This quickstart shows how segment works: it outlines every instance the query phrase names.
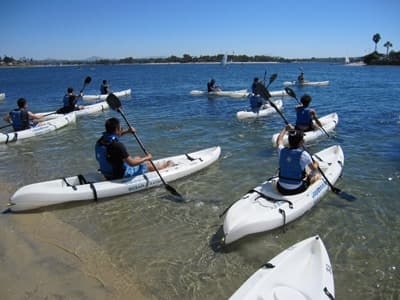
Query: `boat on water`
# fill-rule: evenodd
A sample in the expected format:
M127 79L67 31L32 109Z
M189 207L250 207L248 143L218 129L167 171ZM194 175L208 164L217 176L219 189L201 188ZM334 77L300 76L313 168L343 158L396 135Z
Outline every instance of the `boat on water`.
M293 195L283 195L278 192L277 188L278 176L271 178L248 192L231 206L226 213L223 225L224 236L222 242L225 244L229 244L248 235L268 231L283 226L299 218L306 212L314 207L330 189L330 184L334 185L342 173L344 162L344 155L342 149L339 145L334 145L323 150L313 155L313 159L318 162L320 168L329 182L329 184L323 176L310 185L307 190L301 193Z
M106 99L109 94L100 94L98 95L83 95L82 99L85 101L91 101L102 100L106 100ZM116 92L112 92L115 96L120 97L127 96L131 95L131 89L126 89L128 90L124 90Z
M4 100L6 95L4 94L6 93L0 93L0 101Z
M314 81L306 81L302 82L296 81L286 81L282 83L284 84L282 85L289 86L325 86L329 85L329 81L318 81L320 82Z
M80 117L98 113L106 110L109 109L109 104L105 101L101 101L96 103L88 105L82 106L84 107L83 109L74 111L76 116L76 117ZM56 118L60 116L63 116L63 114L57 114L56 111L49 111L51 112L46 112L38 113L35 115L43 116L41 120L48 120Z
M296 299L298 300L315 299L325 300L334 299L335 294L334 285L334 278L331 264L328 253L323 242L320 237L317 235L301 241L281 252L271 260L265 264L242 284L238 290L228 300L253 300L257 299L270 300L289 300Z
M216 91L210 92L198 90L194 90L190 91L191 96L192 95L199 96L204 96L204 95L213 97L214 96L228 97L237 98L246 98L251 95L251 92L246 89L241 89L243 90L229 91ZM280 97L287 96L287 94L285 90L282 90L278 91L270 91L270 95L273 97Z
M320 118L319 119L322 125L323 131L320 127L319 129L315 123L316 127L314 130L304 132L304 143L307 143L323 137L327 137L327 134L333 132L339 122L337 113L332 113L327 115ZM279 135L279 133L277 133L272 136L271 142L272 141L273 146L277 147L277 139ZM288 134L287 131L283 139L284 146L288 146Z
M31 128L19 131L15 131L7 133L0 133L0 144L6 144L17 141L30 138L37 136L46 134L68 125L68 124L75 123L76 119L75 111L64 115L59 115L56 117L46 121L40 122L36 124Z
M235 116L239 119L252 119L267 116L276 112L276 109L269 104L265 104L265 105L261 107L258 111L254 111L250 110L246 111L238 111ZM274 101L274 103L279 110L281 110L283 105L283 103L281 99Z
M94 200L119 196L162 185L162 181L156 171L137 176L115 180L107 180L99 173L92 173L36 183L24 186L20 188L11 196L9 204L9 209L16 212L19 211L31 210L43 207L69 202L78 202ZM168 161L172 161L172 165L164 169L158 170L162 177L166 182L171 182L199 171L207 167L218 160L222 149L218 146L208 148L190 153L154 160L155 165Z

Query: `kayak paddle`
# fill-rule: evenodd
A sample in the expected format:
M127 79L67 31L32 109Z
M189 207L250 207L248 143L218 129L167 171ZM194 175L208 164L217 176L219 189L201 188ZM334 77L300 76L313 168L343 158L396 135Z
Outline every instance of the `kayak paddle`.
M81 88L80 93L82 93L87 85L91 82L91 77L89 76L87 76L84 81L84 83L82 89Z
M295 92L290 88L288 87L286 87L285 90L287 94L291 97L295 98L300 105L301 105L301 103L296 96ZM328 136L326 137L330 137L330 136L323 127L321 123L318 118L314 117L313 117L319 126L319 128Z
M265 86L261 83L260 82L256 84L256 89L257 93L261 95L264 99L268 101L271 106L277 111L284 121L286 125L289 125L289 123L282 113L277 107L274 102L270 100L271 96L269 92ZM270 79L270 83L276 79L277 75L278 74L272 74Z
M132 127L126 117L122 109L122 105L118 97L112 93L107 96L106 101L111 108L112 109L120 113L123 118L130 129ZM173 187L166 183L152 160L149 161L152 165L154 169L160 178L166 189L174 195L180 197L183 202L183 198ZM143 152L147 155L148 153L144 147L144 146L140 140L136 133L132 132L136 140L140 146Z
M329 186L332 192L333 192L342 198L348 201L354 201L358 199L354 196L342 191L342 190L334 186L328 179L324 173L318 165L318 169L320 173L325 180L326 182ZM309 152L307 148L303 145L303 149L310 155L313 162L315 162L312 153Z

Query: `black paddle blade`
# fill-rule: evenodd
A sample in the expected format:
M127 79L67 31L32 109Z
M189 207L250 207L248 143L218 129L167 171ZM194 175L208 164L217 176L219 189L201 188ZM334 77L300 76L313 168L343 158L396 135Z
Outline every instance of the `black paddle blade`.
M112 93L107 96L106 101L111 108L111 109L116 110L117 110L121 107L121 103L119 99L115 94Z
M84 83L85 85L90 83L91 81L91 77L89 76L88 75L85 79Z
M275 81L278 75L277 73L273 73L270 77L269 82L270 85L273 81Z
M165 188L172 194L177 197L178 197L180 202L183 202L184 200L183 196L178 192L177 192L175 188L174 188L168 184L165 184Z
M336 194L343 199L351 202L357 200L357 198L356 197L341 190L339 188L333 187L332 191Z
M267 100L271 98L271 96L269 92L266 88L262 83L258 82L256 85L256 92L260 95L265 99Z
M296 95L294 91L292 91L294 90L288 87L285 87L285 92L291 97L296 98Z

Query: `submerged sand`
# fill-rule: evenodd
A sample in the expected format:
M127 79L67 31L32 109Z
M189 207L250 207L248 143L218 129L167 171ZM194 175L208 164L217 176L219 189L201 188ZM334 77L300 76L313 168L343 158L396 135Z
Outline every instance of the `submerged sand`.
M126 274L122 274L112 262L108 254L92 240L73 227L60 221L50 212L41 212L28 214L0 214L0 294L2 299L146 299L135 284L134 279ZM5 206L11 193L4 186L0 186L0 195L1 211L5 210Z

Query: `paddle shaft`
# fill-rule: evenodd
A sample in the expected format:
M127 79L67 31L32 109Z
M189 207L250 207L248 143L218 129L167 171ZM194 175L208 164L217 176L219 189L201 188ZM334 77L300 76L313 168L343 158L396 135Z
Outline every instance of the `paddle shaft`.
M256 86L256 88L262 97L269 102L269 103L277 112L282 118L287 126L289 123L282 113L278 108L273 101L270 100L270 95L268 91L265 86L259 83Z

